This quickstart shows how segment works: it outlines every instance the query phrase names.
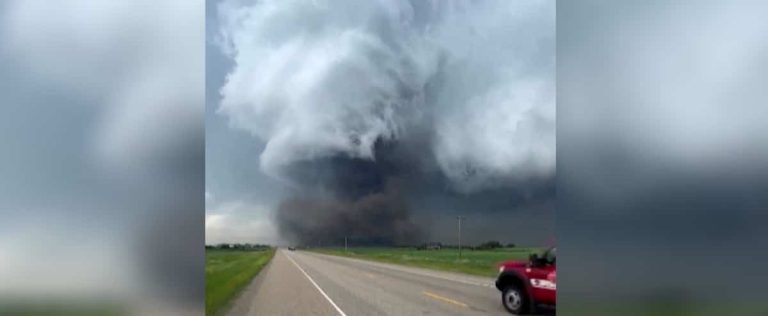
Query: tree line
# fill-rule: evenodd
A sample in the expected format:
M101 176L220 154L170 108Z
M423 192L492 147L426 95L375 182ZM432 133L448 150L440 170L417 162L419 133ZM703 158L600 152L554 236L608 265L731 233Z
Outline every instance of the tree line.
M205 245L205 249L212 250L265 250L271 248L271 245L262 244L240 243L221 243L214 245Z
M513 243L503 244L498 241L487 241L476 245L462 245L462 248L470 250L487 250L501 248L514 248L516 245ZM422 250L427 250L447 248L458 248L458 245L444 244L437 242L432 242L430 243L425 243L417 246L417 249Z

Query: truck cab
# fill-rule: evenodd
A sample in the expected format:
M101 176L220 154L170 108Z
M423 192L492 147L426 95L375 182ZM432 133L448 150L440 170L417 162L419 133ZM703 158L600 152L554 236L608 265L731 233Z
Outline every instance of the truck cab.
M538 306L543 305L554 307L556 303L556 247L552 247L540 254L532 254L528 260L513 260L505 261L499 264L499 274L495 285L501 292L503 306L512 314L523 314L535 311Z

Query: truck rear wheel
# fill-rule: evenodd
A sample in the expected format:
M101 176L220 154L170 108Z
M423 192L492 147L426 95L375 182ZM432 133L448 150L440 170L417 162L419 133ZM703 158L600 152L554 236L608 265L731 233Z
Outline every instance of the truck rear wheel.
M514 284L509 284L511 285L506 286L502 292L502 302L506 310L513 314L517 315L521 315L528 312L530 307L530 300L528 297L526 292L518 285Z

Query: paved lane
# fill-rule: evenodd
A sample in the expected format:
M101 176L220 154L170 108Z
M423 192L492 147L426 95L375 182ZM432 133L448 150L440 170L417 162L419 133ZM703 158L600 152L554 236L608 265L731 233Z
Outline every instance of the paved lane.
M288 315L340 315L333 307L289 259L282 250L278 250L272 260L254 279L248 287L242 291L230 310L229 315L273 315L277 316Z
M299 251L292 252L280 249L272 261L240 296L235 302L230 315L433 315L508 315L500 304L500 295L493 285L493 279L421 269Z

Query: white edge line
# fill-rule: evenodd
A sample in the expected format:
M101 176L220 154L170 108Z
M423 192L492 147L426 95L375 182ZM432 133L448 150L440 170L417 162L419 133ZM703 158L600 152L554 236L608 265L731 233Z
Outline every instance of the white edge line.
M321 288L289 255L285 254L286 257L294 264L315 287L324 297L336 310L340 315L345 316L347 316Z

